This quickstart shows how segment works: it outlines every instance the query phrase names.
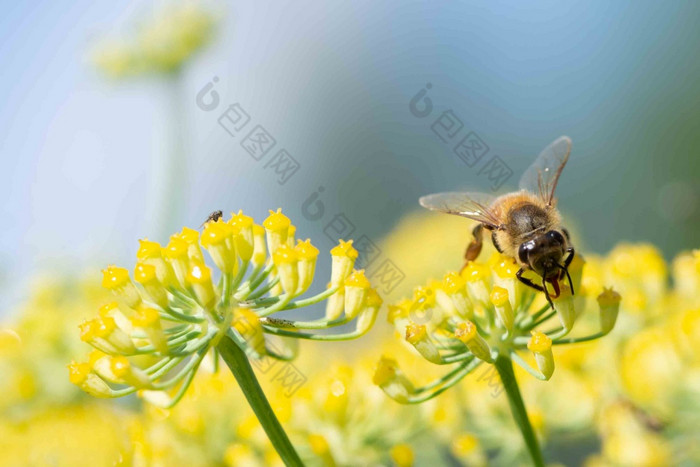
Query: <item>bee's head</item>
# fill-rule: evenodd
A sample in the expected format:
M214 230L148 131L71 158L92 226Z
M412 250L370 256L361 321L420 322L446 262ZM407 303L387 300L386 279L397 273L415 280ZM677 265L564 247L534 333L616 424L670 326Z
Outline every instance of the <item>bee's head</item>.
M519 248L518 255L521 262L530 266L530 268L545 279L558 277L561 272L561 261L565 253L567 245L565 235L556 230L552 230L543 233L528 241L523 243Z

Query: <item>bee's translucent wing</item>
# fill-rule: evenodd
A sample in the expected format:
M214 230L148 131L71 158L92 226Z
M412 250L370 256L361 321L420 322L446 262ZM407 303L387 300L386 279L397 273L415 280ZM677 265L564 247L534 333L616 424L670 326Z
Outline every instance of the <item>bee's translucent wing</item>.
M555 192L558 181L562 171L568 160L571 149L572 143L570 138L566 136L561 136L542 151L534 162L525 172L520 180L519 187L538 195L547 205L553 205L555 200Z
M421 197L419 201L422 206L428 209L461 216L475 220L493 228L497 228L500 223L497 216L490 210L490 206L495 198L493 195L475 192L444 192Z

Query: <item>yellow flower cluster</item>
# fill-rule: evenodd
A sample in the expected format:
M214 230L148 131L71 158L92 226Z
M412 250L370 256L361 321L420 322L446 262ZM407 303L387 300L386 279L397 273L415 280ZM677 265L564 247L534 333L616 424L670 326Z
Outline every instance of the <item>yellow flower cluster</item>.
M593 340L608 334L615 326L620 304L620 295L610 289L605 289L597 297L599 308L599 331L586 337L567 338L577 319L585 293L580 292L584 260L578 255L569 268L576 296L566 285L562 285L561 295L555 299L553 309L534 291L520 283L515 275L519 267L511 258L495 253L487 263L472 262L460 273L450 272L440 281L431 281L427 286L416 288L412 297L389 307L389 319L401 335L423 358L437 365L452 365L453 369L440 378L423 387L415 387L391 358L381 358L376 370L374 380L389 396L402 403L419 403L434 397L455 384L480 365L493 363L499 354L506 356L539 380L549 380L554 371L553 345L568 344ZM530 365L519 353L528 349L535 361L536 368ZM556 315L559 323L553 323Z
M102 286L113 292L118 300L101 306L96 317L80 324L80 337L95 349L84 362L73 362L69 367L70 381L90 394L100 397L118 397L138 391L150 402L166 407L172 406L183 396L197 369L211 348L217 363L216 344L227 335L252 358L266 356L286 360L294 357L293 348L281 346L271 349L266 346L265 334L316 340L347 340L361 336L368 331L374 322L382 301L361 270L352 270L357 254L350 241L342 242L331 251L332 263L331 282L326 290L307 298L300 298L311 286L319 252L308 239L295 241L295 228L279 208L260 225L240 211L227 220L209 221L201 233L187 227L171 237L166 247L149 240L141 240L132 280L127 269L111 266L103 270ZM327 299L326 316L312 321L298 321L271 317L274 313L312 305ZM356 324L354 331L337 334L323 334L304 332L341 326L355 320ZM216 267L218 278L206 263L203 248ZM176 389L175 395L169 395L167 391Z
M212 13L203 8L199 2L185 1L158 12L152 20L140 24L134 37L128 40L109 40L102 43L94 50L92 58L97 67L106 74L116 78L148 73L170 73L177 70L197 51L207 44L211 39L215 23Z

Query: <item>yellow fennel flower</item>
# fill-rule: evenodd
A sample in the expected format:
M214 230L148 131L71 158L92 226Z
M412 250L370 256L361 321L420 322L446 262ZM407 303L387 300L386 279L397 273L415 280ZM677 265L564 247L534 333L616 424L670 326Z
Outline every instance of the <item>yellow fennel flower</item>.
M141 240L133 282L127 269L111 265L103 271L103 286L114 294L117 300L100 308L99 316L80 325L81 339L100 351L102 356L87 362L76 361L69 365L70 380L90 394L101 397L118 397L136 392L155 405L169 408L182 398L204 358L225 336L251 357L290 360L296 351L284 343L269 347L265 335L328 341L350 340L368 332L381 305L381 300L361 271L352 272L354 257L345 265L351 273L344 286L333 285L320 293L302 298L312 282L318 251L308 239L295 247L286 242L293 227L287 217L278 209L263 224L268 232L265 261L252 261L255 226L252 219L238 212L227 223L222 219L208 222L202 232L187 228L173 235L166 248L150 240ZM273 318L272 314L309 306L339 296L343 297L333 318L323 317L308 321ZM334 334L323 334L315 331L354 322L356 329ZM211 261L205 258L205 250Z

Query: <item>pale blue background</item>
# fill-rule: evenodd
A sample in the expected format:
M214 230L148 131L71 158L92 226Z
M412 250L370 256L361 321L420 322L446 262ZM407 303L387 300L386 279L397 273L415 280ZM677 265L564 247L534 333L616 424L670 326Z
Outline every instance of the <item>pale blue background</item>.
M669 256L684 248L698 247L698 155L700 112L700 3L621 2L449 2L365 1L339 2L246 2L214 4L222 13L217 39L187 67L183 105L187 124L188 184L182 187L187 201L175 224L197 226L212 209L243 209L261 219L268 207L282 206L298 224L301 235L323 240L323 225L337 212L344 212L356 225L357 231L377 240L427 192L461 188L488 190L488 183L460 161L430 130L430 120L449 107L514 169L511 187L539 150L556 137L566 133L574 139L574 151L560 188L560 206L575 223L585 248L603 253L619 240L653 241ZM163 146L166 99L162 84L152 78L112 84L97 74L86 59L96 37L127 30L129 23L152 14L153 2L37 1L25 3L3 2L0 18L0 160L0 219L0 259L4 306L24 296L28 279L50 269L80 274L112 261L130 264L137 238L154 234L147 210L152 158ZM195 106L195 94L214 76L221 78L216 86L224 104L240 102L303 166L285 186L276 185L272 174L246 154L215 122L220 111L204 112ZM420 120L408 113L408 101L429 81L435 110L430 119ZM327 213L322 221L307 221L300 214L301 203L321 184Z

